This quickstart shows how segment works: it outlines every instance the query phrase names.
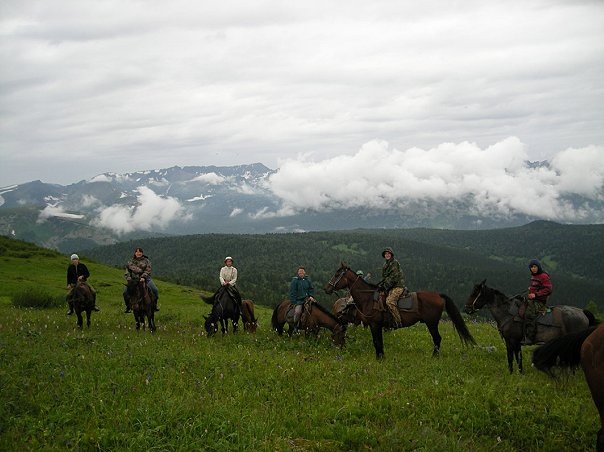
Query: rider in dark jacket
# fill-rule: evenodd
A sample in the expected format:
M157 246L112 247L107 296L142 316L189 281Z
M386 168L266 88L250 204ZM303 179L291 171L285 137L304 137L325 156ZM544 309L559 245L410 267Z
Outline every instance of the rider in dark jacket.
M72 315L74 311L73 301L72 296L73 290L78 282L81 284L85 284L90 288L95 304L93 310L98 311L100 310L96 305L96 292L92 286L86 281L90 277L90 273L86 265L80 262L78 254L71 254L71 262L67 270L67 283L68 293L66 298L69 308L67 315Z
M553 287L548 273L544 271L540 262L536 259L532 259L528 266L531 273L530 285L528 289L528 293L526 301L526 307L524 317L524 327L525 337L522 344L529 345L534 344L536 333L536 321L538 314L546 312L546 304Z
M312 302L316 301L313 296L314 292L314 288L310 279L305 273L305 268L301 265L297 271L297 276L293 278L290 284L289 295L290 302L294 305L294 328L293 333L297 332L297 331L300 326L300 322L304 304L307 300Z

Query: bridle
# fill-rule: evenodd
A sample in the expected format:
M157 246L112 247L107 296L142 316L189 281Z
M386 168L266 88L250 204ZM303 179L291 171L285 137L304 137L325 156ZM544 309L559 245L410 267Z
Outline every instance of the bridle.
M347 271L352 270L348 267L342 267L334 276L328 283L328 285L332 286L334 291L337 293L337 289L335 287L344 276ZM352 304L357 312L363 317L367 319L371 318L376 314L368 315L364 314L358 306L356 302L353 297ZM351 294L352 290L356 283L361 279L361 275L355 274L355 280L349 285L348 289ZM373 290L365 291L366 292L373 292ZM331 281L335 278L335 281Z
M484 284L481 284L480 290L479 290L477 295L469 306L471 307L471 312L467 312L470 313L472 313L477 311L481 308L476 309L475 306L475 305L478 300L483 294L483 289L485 288Z

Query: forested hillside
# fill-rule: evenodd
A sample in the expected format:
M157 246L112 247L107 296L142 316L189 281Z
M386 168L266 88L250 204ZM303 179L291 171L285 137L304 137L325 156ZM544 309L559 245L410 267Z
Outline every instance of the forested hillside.
M372 283L380 280L382 262L381 251L386 246L392 247L404 270L407 285L412 290L433 290L449 294L460 305L464 303L474 284L486 278L489 285L511 295L523 292L528 286L528 260L535 257L541 259L552 277L555 289L550 304L570 304L583 307L592 300L604 311L604 263L604 225L564 225L540 221L520 227L485 231L466 231L419 229L338 231L255 235L229 234L211 234L149 239L96 248L84 252L88 257L115 266L123 266L131 255L135 246L142 246L153 262L154 274L175 282L206 289L217 287L219 270L226 255L232 256L239 271L239 287L242 294L260 304L271 305L286 297L289 284L299 264L305 265L318 291L318 298L327 304L334 300L320 290L344 260L353 268L373 273Z

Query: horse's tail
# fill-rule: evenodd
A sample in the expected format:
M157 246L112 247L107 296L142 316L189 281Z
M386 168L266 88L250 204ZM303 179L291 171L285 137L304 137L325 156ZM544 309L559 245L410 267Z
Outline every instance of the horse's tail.
M275 306L272 316L271 321L272 328L277 331L280 336L283 332L283 326L284 325L279 322L278 317L279 309L281 305L281 303L280 303Z
M464 344L470 343L472 344L476 344L474 339L466 325L464 320L461 314L454 301L447 295L442 293L438 294L445 300L445 308L448 314L452 321L456 331Z
M591 311L584 309L583 311L584 315L588 318L589 324L589 326L595 326L599 324L600 322L596 319L594 315Z
M574 332L554 339L540 346L534 350L532 361L534 366L539 370L552 375L551 368L555 366L574 368L578 367L580 363L581 347L586 338L596 329L596 325L589 328L578 332Z

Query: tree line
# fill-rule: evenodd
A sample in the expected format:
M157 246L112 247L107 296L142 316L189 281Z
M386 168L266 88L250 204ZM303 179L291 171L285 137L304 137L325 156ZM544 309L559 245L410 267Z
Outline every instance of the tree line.
M528 262L531 258L540 258L555 284L550 304L568 304L584 307L592 301L604 312L604 263L604 225L572 226L540 221L520 227L485 231L462 231L427 229L362 230L267 234L207 234L143 239L90 249L82 253L90 258L114 266L123 267L136 246L141 246L152 261L153 273L156 277L210 291L218 287L218 275L226 256L232 256L239 273L238 287L243 296L263 305L272 306L286 298L291 279L295 276L298 265L304 265L315 286L319 300L327 306L336 299L324 294L321 289L344 260L354 269L373 273L372 283L379 283L383 260L381 253L384 247L391 246L405 273L405 281L410 290L431 290L449 294L460 306L465 302L474 284L486 279L488 284L511 296L527 290L529 277Z

